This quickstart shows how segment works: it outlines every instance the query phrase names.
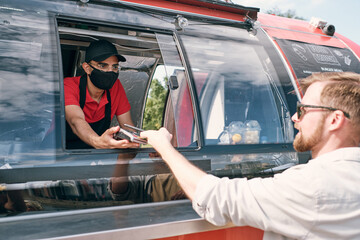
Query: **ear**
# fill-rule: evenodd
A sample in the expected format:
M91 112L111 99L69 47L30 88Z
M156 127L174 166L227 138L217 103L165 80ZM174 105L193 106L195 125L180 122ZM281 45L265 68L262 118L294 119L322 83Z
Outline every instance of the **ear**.
M82 67L87 74L90 74L92 72L92 68L85 62L83 62L82 65Z
M329 117L330 117L330 123L329 130L332 131L340 129L343 126L345 122L345 118L346 118L343 112L339 110L336 110L331 113Z

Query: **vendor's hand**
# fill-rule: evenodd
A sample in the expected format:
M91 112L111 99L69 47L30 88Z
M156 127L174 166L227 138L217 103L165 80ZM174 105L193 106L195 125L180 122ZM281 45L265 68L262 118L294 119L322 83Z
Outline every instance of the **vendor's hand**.
M103 133L99 138L96 144L96 148L108 148L112 149L119 148L138 148L139 146L139 144L138 143L128 142L130 141L124 139L122 140L118 140L114 139L114 134L118 132L119 132L120 128L119 126L115 126L115 127L110 128Z
M173 145L171 145L172 134L169 133L167 129L163 128L158 129L160 130L153 130L145 131L140 133L140 137L144 137L147 138L149 144L153 146L156 150L160 150L160 148L166 148Z

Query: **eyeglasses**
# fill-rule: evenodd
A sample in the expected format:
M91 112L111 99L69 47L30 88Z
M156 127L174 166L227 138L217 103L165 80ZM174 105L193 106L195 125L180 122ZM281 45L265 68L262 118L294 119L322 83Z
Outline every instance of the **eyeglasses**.
M339 110L343 112L346 117L350 119L350 115L346 112L339 109L334 108L330 107L323 106L309 105L302 104L299 102L297 102L297 108L296 106L297 114L298 119L301 119L302 116L306 114L306 110L304 109L305 107L312 108L317 108L324 109L328 110L333 111Z
M110 65L106 63L91 63L93 64L88 63L92 68L94 64L99 70L105 71L109 69ZM111 67L111 71L120 71L121 67L120 68L119 64L113 64Z

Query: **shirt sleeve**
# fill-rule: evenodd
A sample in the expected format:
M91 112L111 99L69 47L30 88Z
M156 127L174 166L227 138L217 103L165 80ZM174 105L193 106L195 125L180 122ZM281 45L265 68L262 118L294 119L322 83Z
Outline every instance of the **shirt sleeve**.
M64 81L64 92L65 106L70 105L76 105L80 106L79 101L79 87L74 78L65 78Z
M316 204L313 189L306 190L308 184L301 171L296 171L302 166L297 166L281 174L277 174L272 178L256 178L249 180L245 178L232 179L226 178L220 178L210 175L204 176L197 185L195 196L192 203L195 211L203 218L215 225L221 226L231 221L236 225L241 226L249 225L267 231L271 231L279 233L289 237L298 238L305 236L311 228L315 218L316 209L314 209Z
M118 194L112 192L110 185L110 181L107 189L114 200L119 201L130 201L134 203L143 203L150 202L151 200L151 182L153 178L156 175L147 175L145 176L134 176L128 177L128 185L127 189L124 193Z

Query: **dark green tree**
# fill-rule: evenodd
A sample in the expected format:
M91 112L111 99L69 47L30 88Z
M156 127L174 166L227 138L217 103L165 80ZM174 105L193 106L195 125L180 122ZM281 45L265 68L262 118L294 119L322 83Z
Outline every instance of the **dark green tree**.
M143 129L148 130L156 130L160 128L162 124L164 107L167 93L167 88L163 86L162 85L158 79L153 79L150 86L149 94L147 98L145 110L144 115L143 125ZM167 82L167 78L165 78L165 82Z

